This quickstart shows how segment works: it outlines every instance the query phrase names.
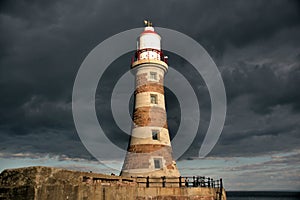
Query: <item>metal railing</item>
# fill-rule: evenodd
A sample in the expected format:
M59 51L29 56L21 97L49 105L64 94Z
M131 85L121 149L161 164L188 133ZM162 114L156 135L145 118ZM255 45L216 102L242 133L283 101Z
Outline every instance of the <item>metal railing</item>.
M97 177L83 176L83 177L82 181L91 184L91 183L95 184L99 183L103 184L107 184L121 182L133 183L138 185L138 187L144 187L148 188L153 187L164 187L162 188L171 187L181 187L179 188L186 187L199 187L216 188L215 190L217 194L217 200L222 200L223 186L222 178L218 180L215 180L209 177L199 176L191 176L169 177L164 176L160 177L135 177L127 178L118 176L114 177L115 176L107 177Z
M185 176L175 177L164 177L166 176L158 177L151 177L147 176L149 177L133 177L131 178L136 178L136 182L137 182L139 186L148 187L204 187L217 188L221 188L223 187L222 180L223 179L215 180L209 177L199 176L189 176L183 177Z
M162 51L160 50L155 49L151 48L147 48L143 49L137 50L131 60L131 64L136 61L138 60L140 54L147 51L151 51L155 52L160 55L160 60L166 63L167 65L168 63L168 57L164 55Z

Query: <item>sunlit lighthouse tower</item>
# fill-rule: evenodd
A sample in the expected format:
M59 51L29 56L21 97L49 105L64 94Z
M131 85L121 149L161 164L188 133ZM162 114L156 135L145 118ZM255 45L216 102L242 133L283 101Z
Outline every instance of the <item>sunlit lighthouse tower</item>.
M168 129L165 105L164 88L164 76L168 69L166 59L163 55L161 48L161 37L157 34L149 21L145 21L146 26L138 38L137 43L137 50L135 54L135 58L132 61L131 70L135 78L135 101L133 119L133 123L130 142L128 147L128 151L124 162L121 174L123 176L142 176L159 177L163 176L172 177L178 177L180 175L175 162L172 157L172 149Z

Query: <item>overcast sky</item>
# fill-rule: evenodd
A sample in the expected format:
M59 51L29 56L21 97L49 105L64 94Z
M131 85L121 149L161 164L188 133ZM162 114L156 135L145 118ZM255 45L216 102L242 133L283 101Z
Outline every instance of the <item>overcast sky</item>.
M201 118L198 134L192 145L178 163L182 174L187 175L199 174L219 177L223 175L226 187L233 190L243 189L264 190L300 190L300 23L300 2L295 0L245 1L177 1L173 0L155 1L98 1L94 0L86 1L72 0L64 1L12 0L0 2L0 92L0 169L33 165L63 166L74 169L84 169L110 173L101 168L81 142L75 128L72 115L72 89L77 72L84 59L94 47L109 37L122 31L143 26L143 19L151 19L154 25L179 31L191 37L204 47L218 67L225 85L227 100L227 116L222 134L212 152L204 159L197 159L200 146L209 123L211 105L206 86L200 76L195 74L190 64L175 54L169 53L170 64L184 75L193 86L200 104ZM117 125L112 116L110 108L110 96L117 81L130 67L131 52L119 58L107 69L98 86L96 105L99 122L112 142L121 148L126 148L128 137ZM172 139L176 134L180 119L180 110L178 101L172 90L167 90L166 94L170 132ZM122 158L112 159L108 157L102 161L112 162L119 168L122 163ZM131 112L132 100L128 107Z

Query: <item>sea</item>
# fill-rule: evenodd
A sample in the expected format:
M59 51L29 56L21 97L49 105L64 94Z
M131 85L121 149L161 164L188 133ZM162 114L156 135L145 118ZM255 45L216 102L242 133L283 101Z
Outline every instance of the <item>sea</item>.
M300 200L300 192L287 192L261 191L228 191L226 192L227 196L227 200Z

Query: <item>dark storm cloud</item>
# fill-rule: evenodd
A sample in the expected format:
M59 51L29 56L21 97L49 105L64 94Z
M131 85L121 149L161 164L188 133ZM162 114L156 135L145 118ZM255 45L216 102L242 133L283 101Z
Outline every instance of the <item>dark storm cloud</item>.
M223 78L227 89L228 109L226 124L220 141L214 152L224 155L229 154L238 156L253 155L283 151L290 151L298 148L300 142L299 133L300 130L299 95L300 68L299 61L300 40L298 38L300 31L299 27L291 29L280 31L271 38L263 42L256 42L246 47L240 48L229 48L224 56L222 71Z
M299 140L299 91L299 55L294 55L299 49L299 41L297 33L299 32L299 1L293 1L189 1L185 2L175 1L86 1L5 1L1 1L0 28L1 33L0 42L0 89L1 93L0 108L1 147L3 151L15 153L22 152L64 154L75 157L90 157L78 139L72 119L71 106L71 96L73 84L77 71L82 61L92 48L108 37L121 31L141 26L143 19L150 18L155 25L180 31L194 38L204 46L220 66L225 84L229 102L228 107L228 115L224 132L213 154L218 155L230 155L262 153L296 148L296 144ZM195 157L201 144L201 140L208 126L210 104L206 96L204 101L200 101L205 118L200 129L201 134L188 153ZM102 113L110 107L97 98L97 110ZM121 72L110 71L104 82L113 83L112 77ZM187 77L201 90L203 86L192 76L187 73ZM126 144L123 138L115 137L116 143ZM267 137L271 137L274 142L272 147ZM115 129L108 129L108 133L114 133ZM179 119L174 118L170 125ZM103 88L104 93L111 90ZM270 61L264 61L266 56ZM108 128L113 123L107 123ZM293 54L290 58L286 54ZM253 123L258 120L262 123Z
M223 75L225 81L225 85L231 89L227 91L227 96L230 102L238 96L243 95L249 95L253 103L251 109L256 112L265 113L270 112L271 108L277 105L291 105L295 109L300 108L300 96L298 92L300 80L300 64L291 68L285 75L277 73L272 67L273 63L268 63L260 65L249 64L243 63L237 63L233 70L224 70ZM297 59L295 62L299 62Z
M268 61L260 64L238 63L223 71L223 75L226 87L227 87L228 109L226 124L219 144L214 151L214 153L225 156L228 154L238 156L253 155L283 151L290 151L298 148L300 141L299 133L300 129L299 96L299 83L300 79L299 68L299 61L296 54L290 63L288 60L282 59L281 64ZM277 57L282 55L278 54Z

